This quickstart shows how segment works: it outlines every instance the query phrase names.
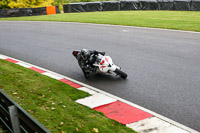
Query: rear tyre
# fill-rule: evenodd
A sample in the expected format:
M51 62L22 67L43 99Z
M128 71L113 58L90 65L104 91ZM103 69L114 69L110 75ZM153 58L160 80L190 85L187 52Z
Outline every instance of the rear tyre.
M121 77L121 78L126 79L128 75L119 69L116 69L114 72Z

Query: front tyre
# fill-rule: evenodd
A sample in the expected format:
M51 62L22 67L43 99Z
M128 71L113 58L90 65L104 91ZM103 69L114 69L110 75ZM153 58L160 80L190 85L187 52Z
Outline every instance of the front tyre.
M114 72L121 77L121 78L126 79L128 75L119 69L117 68Z

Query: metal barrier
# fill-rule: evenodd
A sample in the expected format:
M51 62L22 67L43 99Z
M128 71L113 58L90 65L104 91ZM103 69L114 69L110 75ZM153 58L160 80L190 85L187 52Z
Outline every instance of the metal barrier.
M49 131L42 125L29 114L20 106L14 101L9 97L0 89L0 118L1 124L2 122L4 126L9 132L14 133L50 133L50 131Z
M72 3L65 5L63 5L64 13L81 12L86 12L105 11L113 11L132 10L169 10L188 11L200 11L200 0L122 0L118 1L112 1L94 2L95 3L91 4L92 2L73 3Z
M31 16L44 15L48 15L49 13L48 7L40 7L38 8L20 8L6 9L7 10L3 9L0 9L0 18L7 17L14 17L27 16ZM58 6L54 6L54 13L60 13L59 8Z

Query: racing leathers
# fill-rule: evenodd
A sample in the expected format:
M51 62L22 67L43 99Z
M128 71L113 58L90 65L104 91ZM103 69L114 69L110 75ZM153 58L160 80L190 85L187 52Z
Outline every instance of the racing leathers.
M77 58L79 65L83 72L85 77L88 78L90 73L92 72L96 72L96 69L98 69L94 66L93 65L95 62L98 56L98 54L100 54L104 56L105 54L105 52L101 52L96 50L89 50L89 58L87 59L83 59L80 52L77 56Z

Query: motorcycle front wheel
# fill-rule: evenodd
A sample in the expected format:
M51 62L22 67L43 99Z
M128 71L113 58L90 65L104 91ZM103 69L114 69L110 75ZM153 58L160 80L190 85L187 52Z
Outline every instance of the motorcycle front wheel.
M121 78L126 79L128 75L119 69L117 68L114 72L121 77Z

